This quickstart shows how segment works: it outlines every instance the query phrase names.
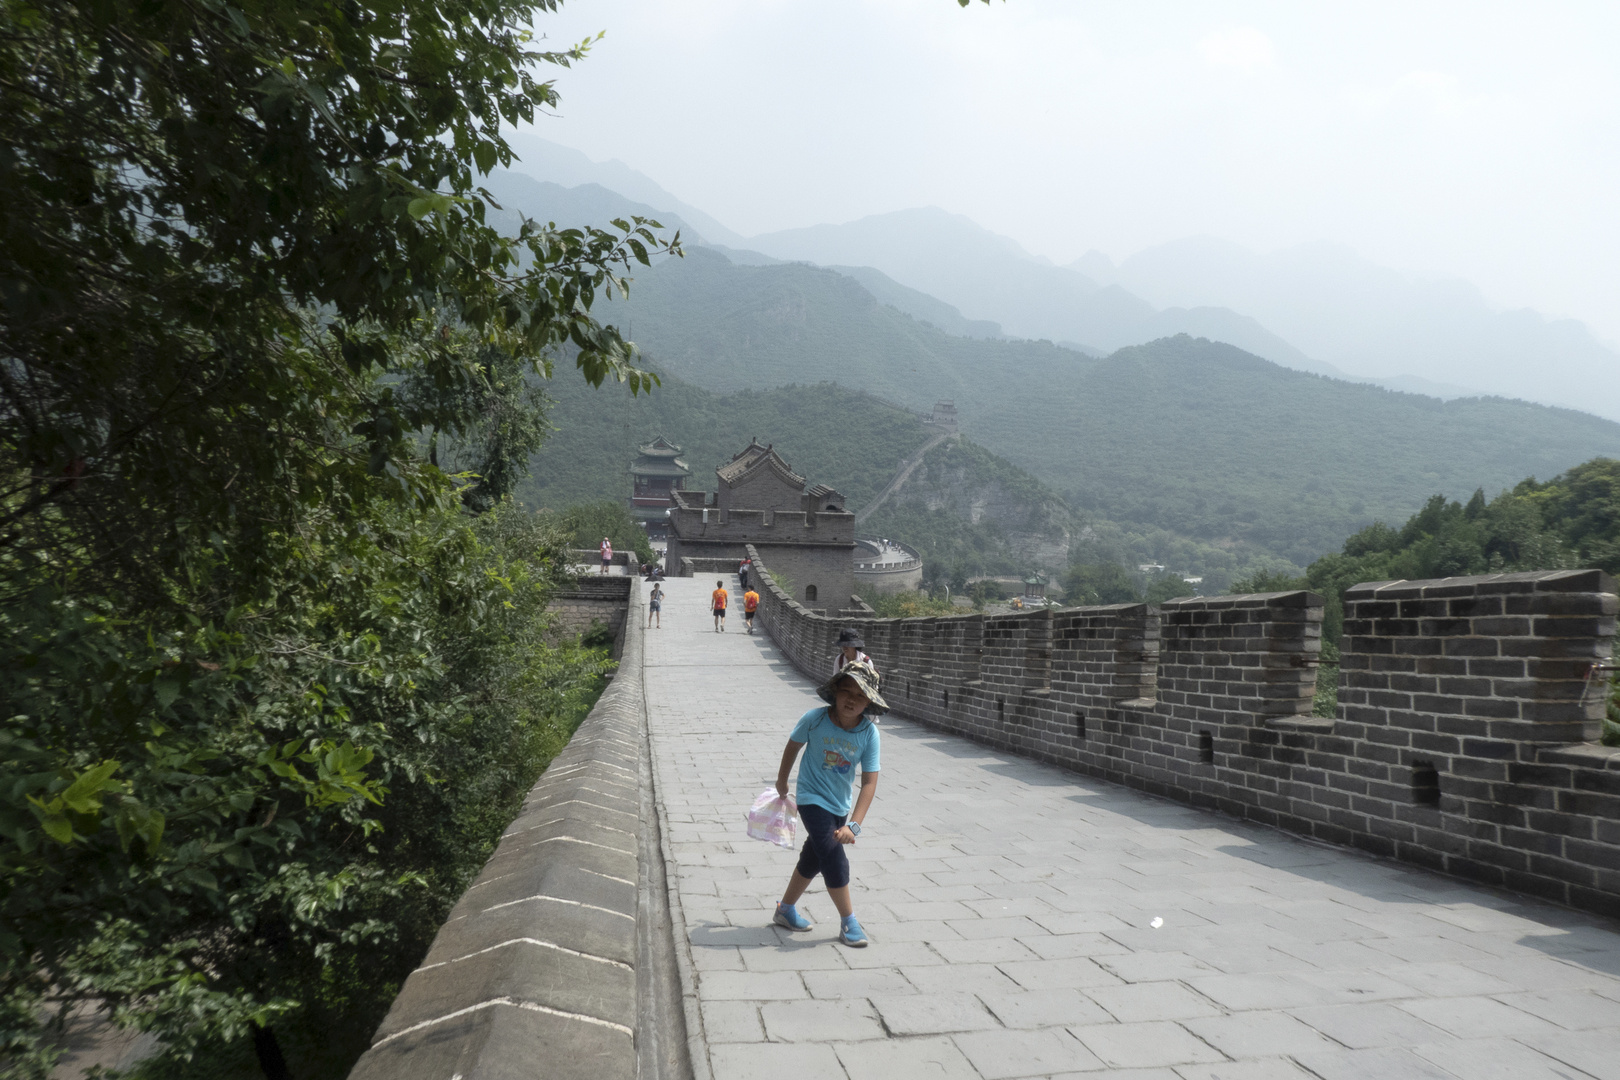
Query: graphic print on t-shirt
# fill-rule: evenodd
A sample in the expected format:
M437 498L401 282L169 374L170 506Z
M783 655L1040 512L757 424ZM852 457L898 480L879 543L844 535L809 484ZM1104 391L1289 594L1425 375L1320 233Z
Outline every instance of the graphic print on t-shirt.
M853 763L846 758L836 749L829 748L824 750L823 768L836 772L842 775L849 775L853 769Z

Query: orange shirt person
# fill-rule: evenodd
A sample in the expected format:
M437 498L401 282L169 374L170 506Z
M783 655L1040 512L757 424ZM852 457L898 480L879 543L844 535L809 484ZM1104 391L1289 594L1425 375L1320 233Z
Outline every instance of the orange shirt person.
M749 634L753 634L754 619L760 598L756 591L749 589L744 595L743 599L744 605L745 623Z
M728 594L721 580L717 580L715 589L712 594L712 605L715 622L715 632L724 632L724 622L728 599Z

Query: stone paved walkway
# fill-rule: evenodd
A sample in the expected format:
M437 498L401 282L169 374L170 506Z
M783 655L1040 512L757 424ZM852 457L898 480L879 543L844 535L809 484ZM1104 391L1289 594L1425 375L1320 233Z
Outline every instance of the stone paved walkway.
M785 737L814 694L762 634L744 635L739 615L717 636L706 608L713 578L667 581L663 628L646 633L646 687L657 774L701 1006L708 1065L716 1080L976 1080L1081 1074L1155 1080L1248 1080L1620 1078L1620 928L1616 924L1250 826L1016 758L891 718L883 722L883 775L865 835L851 853L855 905L873 944L860 952L836 943L837 915L819 886L804 901L817 928L798 936L768 926L796 855L745 837L746 807L773 778Z

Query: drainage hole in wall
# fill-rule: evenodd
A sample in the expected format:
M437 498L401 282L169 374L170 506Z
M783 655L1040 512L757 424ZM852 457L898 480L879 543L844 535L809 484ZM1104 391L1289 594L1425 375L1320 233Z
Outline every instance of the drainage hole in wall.
M1440 801L1439 773L1434 763L1426 761L1414 761L1412 768L1412 803L1419 805L1428 805L1437 806Z
M1005 699L1001 697L997 697L997 702L998 718L1004 720L1005 716Z
M1198 736L1199 761L1203 763L1214 763L1213 734L1209 731L1199 731Z
M1086 719L1085 714L1083 710L1076 710L1075 714L1076 734L1078 739L1083 741L1087 738Z

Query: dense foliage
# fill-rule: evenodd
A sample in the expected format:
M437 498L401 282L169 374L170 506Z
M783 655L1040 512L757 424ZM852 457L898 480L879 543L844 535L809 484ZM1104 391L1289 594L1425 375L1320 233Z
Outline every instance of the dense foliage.
M0 480L0 1063L22 1076L45 1069L41 1003L103 1002L124 1023L157 1032L174 1062L203 1047L215 1065L250 1043L273 1073L279 1029L312 1049L305 1071L341 1075L401 976L593 689L602 659L545 645L543 603L560 572L563 533L502 507L542 430L537 387L564 346L587 382L649 383L620 334L590 316L594 298L624 288L623 268L656 252L655 222L619 221L616 233L524 226L507 239L485 226L474 175L511 159L497 131L557 102L537 67L578 60L584 49L536 52L529 18L555 0L48 5L0 1Z
M962 610L943 597L935 598L926 593L913 590L883 593L864 598L880 618L904 618L960 614Z
M1233 592L1267 592L1309 588L1324 595L1324 665L1318 682L1324 691L1333 684L1343 623L1343 596L1347 589L1362 582L1592 567L1620 573L1620 461L1597 457L1542 483L1530 477L1491 500L1478 488L1465 504L1436 494L1398 529L1378 521L1348 538L1340 551L1314 561L1302 576L1284 572L1258 573L1235 582ZM1620 740L1620 706L1611 702L1605 741ZM1332 701L1319 692L1318 713L1332 716Z
M1312 563L1301 580L1274 575L1259 584L1299 580L1329 599L1324 634L1336 642L1342 626L1341 595L1352 585L1367 581L1432 578L1459 575L1587 567L1620 571L1620 461L1598 457L1542 483L1528 478L1490 500L1478 489L1465 504L1436 494L1398 529L1378 521L1347 538L1340 553L1326 555Z
M1137 580L1123 565L1110 562L1074 563L1063 576L1062 587L1065 603L1074 606L1091 606L1142 602L1142 592Z
M649 541L646 531L631 517L625 502L617 500L601 500L569 508L558 516L558 520L569 536L570 547L596 552L603 537L609 538L615 551L633 551L638 562L650 563L655 560L656 554Z

